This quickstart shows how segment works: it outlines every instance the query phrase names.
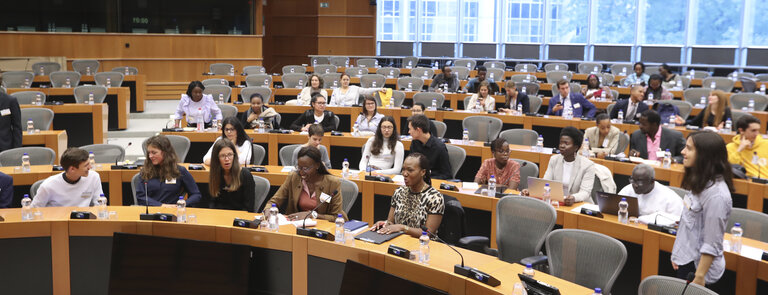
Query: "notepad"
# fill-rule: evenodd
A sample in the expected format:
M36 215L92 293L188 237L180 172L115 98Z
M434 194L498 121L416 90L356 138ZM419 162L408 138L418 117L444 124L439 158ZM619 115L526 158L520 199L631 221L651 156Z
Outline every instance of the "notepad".
M371 243L377 244L381 244L390 240L398 236L403 234L402 232L398 232L389 234L380 234L374 231L366 231L356 236L355 239Z
M349 220L344 224L344 228L347 230L354 231L363 227L367 227L369 223L357 220Z

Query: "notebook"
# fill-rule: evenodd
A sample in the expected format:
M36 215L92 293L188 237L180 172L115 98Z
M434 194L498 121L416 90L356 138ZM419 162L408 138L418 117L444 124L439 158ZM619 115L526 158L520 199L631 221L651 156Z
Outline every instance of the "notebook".
M355 239L371 243L377 244L381 244L390 240L398 236L403 234L402 232L398 232L389 234L380 234L374 231L366 231L356 236Z
M363 227L367 227L369 223L357 220L349 220L344 224L344 228L347 230L354 231Z
M616 194L604 192L597 192L597 201L599 206L600 212L608 214L618 215L618 205L622 198L626 198L628 205L628 216L632 216L636 217L639 216L639 207L637 198L629 196L624 196Z

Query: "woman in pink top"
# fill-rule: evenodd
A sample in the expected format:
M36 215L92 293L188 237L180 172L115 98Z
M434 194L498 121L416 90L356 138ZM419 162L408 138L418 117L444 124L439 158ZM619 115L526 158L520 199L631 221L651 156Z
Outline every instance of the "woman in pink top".
M491 175L494 175L498 186L499 185L506 186L511 189L517 189L520 181L520 166L517 161L509 159L509 154L510 152L509 145L504 138L498 138L491 143L491 148L494 158L484 160L480 168L475 177L475 182L479 184L487 184Z

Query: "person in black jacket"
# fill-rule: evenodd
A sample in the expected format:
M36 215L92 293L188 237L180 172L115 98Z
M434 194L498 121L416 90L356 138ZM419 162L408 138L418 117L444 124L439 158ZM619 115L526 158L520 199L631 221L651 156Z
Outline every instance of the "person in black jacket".
M214 144L210 166L209 181L209 190L212 200L209 207L216 209L243 210L254 213L255 182L249 170L241 167L238 160L237 148L233 142L225 137Z
M19 104L16 98L0 91L0 140L0 152L10 149L17 148L22 146L22 137L21 114Z
M676 118L676 123L680 124L684 122L688 125L693 125L701 128L706 127L714 127L718 129L723 129L727 120L732 118L731 110L728 106L728 97L726 93L720 90L713 90L708 97L708 103L705 109L695 116L686 120L678 115Z
M10 176L1 172L0 173L0 208L9 208L12 202L13 196L13 177Z
M619 110L620 110L624 113L623 120L626 121L637 121L637 118L644 112L649 109L647 105L643 102L644 98L644 86L636 85L631 88L630 97L631 98L627 99L619 100L614 106L610 113L610 119L617 119Z
M410 117L408 122L410 135L413 137L410 150L411 153L420 153L426 156L431 166L431 177L437 179L452 179L453 175L447 149L443 141L435 136L431 136L429 132L429 119L424 115L415 115Z
M302 114L291 124L290 129L297 131L307 131L310 125L315 124L320 124L323 128L324 132L328 132L333 130L336 128L334 116L335 117L333 112L325 110L326 106L326 97L319 93L313 93L310 102L311 109Z
M504 106L499 110L504 112L515 111L517 110L517 105L521 104L523 113L530 113L530 103L529 98L526 93L522 92L517 89L514 81L508 80L505 84L505 101Z
M424 104L422 103L416 103L412 106L411 111L411 116L416 115L422 114L423 115L426 108ZM437 133L437 129L433 121L429 119L429 131L430 135L436 137L440 138L439 137ZM404 124L402 130L401 135L405 135L409 134L409 128L408 124Z

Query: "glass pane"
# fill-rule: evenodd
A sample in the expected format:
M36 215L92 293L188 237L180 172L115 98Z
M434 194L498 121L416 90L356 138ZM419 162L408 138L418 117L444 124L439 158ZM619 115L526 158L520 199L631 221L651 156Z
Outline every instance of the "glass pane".
M646 9L644 39L640 43L649 44L684 44L684 37L686 20L686 16L688 8L687 1L682 1L672 4L667 0L646 0Z
M457 32L456 28L458 13L458 4L457 0L421 0L421 11L420 20L422 24L421 41L436 41L453 42L457 41Z
M379 11L378 20L381 24L379 27L378 40L387 41L391 40L400 41L415 41L416 21L416 0L383 0L379 2L380 7Z
M503 21L506 31L505 42L540 42L541 38L541 31L533 28L537 28L541 26L543 13L543 7L542 0L507 0L505 3L505 18Z
M577 0L553 0L548 2L548 8L551 13L549 21L550 29L549 42L558 43L586 43L588 31L588 27L589 1Z
M705 1L699 1L697 24L695 39L695 44L700 45L737 45L739 40L740 30L742 4L742 0L707 0Z
M495 1L479 0L465 0L462 8L463 34L462 41L471 42L484 42L488 43L495 42L496 29L495 20Z
M634 37L636 21L636 0L599 0L597 10L597 25L595 39L594 43L625 44L630 44L634 43Z
M752 11L754 22L752 29L751 41L750 45L767 46L768 44L768 18L764 17L768 14L768 1L755 1L754 9Z

